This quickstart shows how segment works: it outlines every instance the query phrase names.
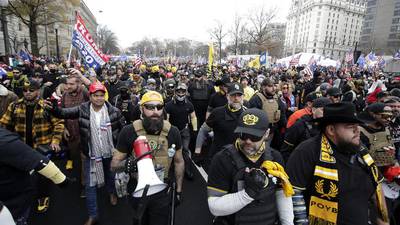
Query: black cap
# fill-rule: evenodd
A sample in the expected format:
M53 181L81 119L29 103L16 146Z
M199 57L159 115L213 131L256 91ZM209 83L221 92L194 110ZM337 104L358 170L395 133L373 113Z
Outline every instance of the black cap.
M398 88L393 88L390 92L391 95L393 96L400 97L400 89Z
M313 102L312 107L315 108L319 108L324 107L329 104L333 102L328 98L326 97L322 97L315 99Z
M243 96L244 92L242 85L238 83L231 83L228 87L228 95L238 94L242 94Z
M343 102L339 103L332 103L325 106L324 109L323 117L315 119L314 120L314 121L319 122L326 125L328 124L345 123L364 123L358 118L357 118L355 106L351 103L347 102Z
M38 81L31 79L28 80L28 81L24 83L24 88L27 89L32 89L36 90L40 89L40 83Z
M252 108L243 112L240 116L238 122L238 124L234 132L235 133L243 133L253 135L258 137L262 137L269 128L269 121L266 113L262 110L256 108Z
M342 93L339 88L336 87L332 87L327 90L327 95L331 96L335 96L342 95Z
M380 102L376 102L371 104L366 107L366 111L374 113L382 113L384 112L385 104Z
M312 92L306 95L305 101L308 102L312 102L316 99L323 96L322 95L320 92L314 92L316 91Z

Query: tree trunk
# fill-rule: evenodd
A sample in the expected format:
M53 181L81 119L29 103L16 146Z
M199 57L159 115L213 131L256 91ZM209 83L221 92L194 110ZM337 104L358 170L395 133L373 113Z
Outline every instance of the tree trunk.
M31 45L31 53L35 56L39 56L38 41L37 30L37 26L32 20L29 25L29 30Z

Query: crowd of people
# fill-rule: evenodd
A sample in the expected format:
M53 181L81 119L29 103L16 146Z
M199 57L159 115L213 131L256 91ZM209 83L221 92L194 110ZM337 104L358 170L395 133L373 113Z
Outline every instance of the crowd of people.
M44 214L50 206L49 186L53 183L63 188L72 185L80 185L80 197L86 199L88 218L84 225L99 223L97 192L99 187L106 186L111 205L118 205L118 198L127 196L133 208L134 224L158 225L170 224L172 209L178 206L184 191L183 178L194 179L196 166L203 167L208 175L207 188L209 209L214 218L213 225L237 224L295 225L318 224L360 225L373 224L400 224L400 74L388 73L378 70L361 69L356 65L337 68L317 67L311 74L301 66L261 68L242 68L228 63L209 67L191 62L144 61L139 65L134 62L109 62L97 70L84 68L73 63L39 60L25 62L15 67L3 67L9 72L1 78L0 91L0 224L26 224L31 210ZM138 180L138 162L142 156L134 153L133 144L140 136L145 136L151 151L155 171L159 179L170 187L146 197L134 195ZM79 177L67 177L62 171L74 169L79 168ZM52 162L56 159L66 159L65 168L59 168ZM36 209L31 209L32 201L37 201Z

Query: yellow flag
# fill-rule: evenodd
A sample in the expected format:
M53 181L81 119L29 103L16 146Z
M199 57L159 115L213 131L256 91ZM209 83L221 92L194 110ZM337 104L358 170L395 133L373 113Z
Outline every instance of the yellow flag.
M253 68L259 69L260 67L260 58L258 55L256 58L248 63L248 67Z
M210 43L209 45L209 49L208 64L208 68L211 73L212 71L213 60L214 52L213 43Z

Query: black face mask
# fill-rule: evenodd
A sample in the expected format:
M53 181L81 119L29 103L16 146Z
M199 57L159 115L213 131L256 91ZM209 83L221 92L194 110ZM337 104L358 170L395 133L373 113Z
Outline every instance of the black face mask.
M51 74L52 73L56 73L56 69L50 69Z

